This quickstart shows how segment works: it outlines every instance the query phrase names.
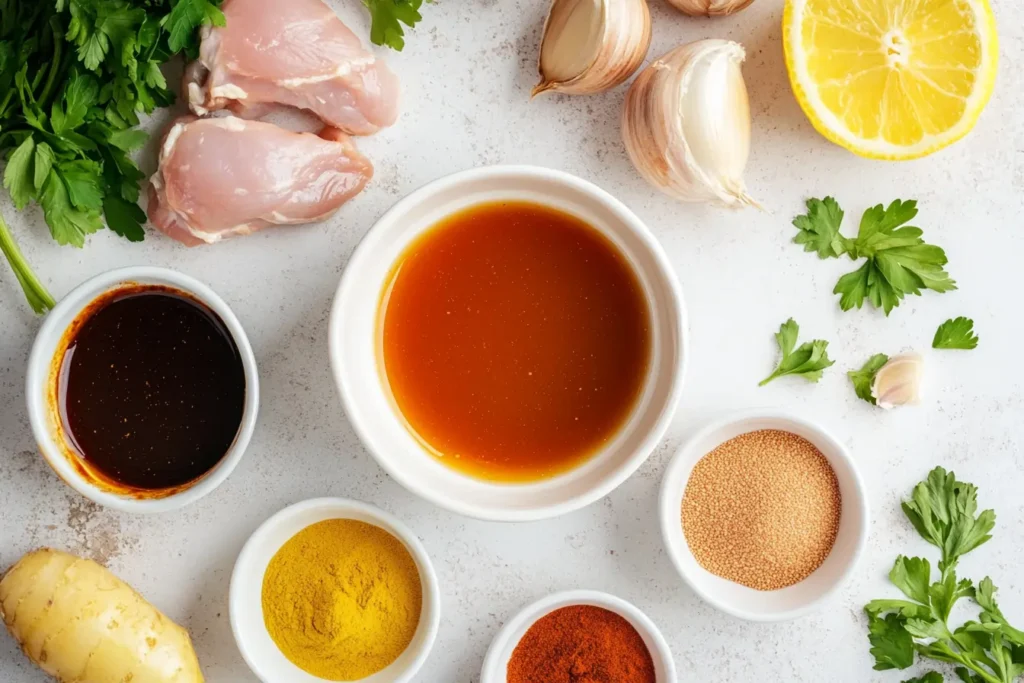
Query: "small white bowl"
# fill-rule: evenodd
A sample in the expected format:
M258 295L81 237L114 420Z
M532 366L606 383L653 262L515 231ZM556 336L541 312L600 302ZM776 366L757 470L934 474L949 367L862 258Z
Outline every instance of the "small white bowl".
M194 278L170 269L154 267L128 267L105 272L84 282L59 301L47 315L38 332L29 357L26 382L26 395L30 424L40 451L49 465L64 482L95 503L124 512L155 513L177 509L205 496L226 480L242 458L254 430L259 406L259 380L255 358L245 332L232 310L212 289ZM240 354L246 384L242 418L233 443L219 462L202 477L173 493L162 497L142 498L109 490L83 473L70 460L75 449L67 442L50 398L50 390L55 379L51 372L56 354L63 351L61 344L66 331L89 304L104 294L122 287L140 284L167 286L190 295L216 313L226 327Z
M556 610L566 607L581 605L601 607L622 616L633 626L642 638L653 659L657 683L676 683L676 668L668 643L652 620L634 605L613 595L602 592L589 590L571 590L550 595L526 607L504 625L495 637L485 657L480 683L506 683L508 663L516 646L528 630L539 619Z
M229 604L231 626L239 651L253 673L264 683L327 683L326 679L314 676L299 668L282 654L266 629L262 605L262 588L265 572L271 560L285 542L310 525L329 519L352 519L377 526L396 537L404 544L417 565L422 588L422 606L419 624L410 644L397 660L376 674L360 679L360 683L403 683L410 681L426 660L437 636L440 623L440 591L436 574L424 547L412 531L396 518L373 506L353 500L320 497L294 504L273 515L254 532L243 548L236 562L230 583Z
M564 172L529 166L493 166L457 173L428 184L397 203L368 232L348 262L334 302L328 329L331 363L344 408L356 433L381 466L404 487L434 504L468 516L487 520L524 521L553 517L573 511L603 497L628 478L652 452L669 425L680 396L686 361L685 310L679 283L659 243L638 217L614 197L592 184ZM533 483L507 484L475 479L445 466L427 452L408 430L385 386L384 372L379 363L378 311L383 287L395 262L411 241L445 217L472 205L497 200L528 200L573 214L597 229L617 246L633 267L647 297L652 325L652 352L643 392L626 424L608 444L584 464L560 476Z
M822 427L787 413L773 410L752 410L724 418L703 429L684 445L670 463L664 475L660 501L660 512L663 535L668 553L682 577L701 598L721 610L742 619L765 622L793 619L813 611L846 582L853 572L866 546L869 524L868 504L862 479L846 447ZM776 591L758 591L714 575L703 568L690 551L681 526L681 505L687 482L696 463L721 444L741 434L765 429L788 431L810 441L829 462L836 475L842 497L840 526L833 548L823 564L802 582Z

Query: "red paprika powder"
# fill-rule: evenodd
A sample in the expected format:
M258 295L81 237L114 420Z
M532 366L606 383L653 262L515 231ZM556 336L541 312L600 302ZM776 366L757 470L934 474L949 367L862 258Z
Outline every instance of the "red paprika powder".
M516 646L507 666L507 683L656 683L653 659L641 636L625 618L611 611L595 606L579 605L559 609L541 618L529 629Z

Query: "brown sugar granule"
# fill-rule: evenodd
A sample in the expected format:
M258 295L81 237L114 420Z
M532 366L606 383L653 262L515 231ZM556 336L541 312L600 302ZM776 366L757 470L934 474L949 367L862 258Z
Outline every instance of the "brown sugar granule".
M757 590L776 590L801 582L822 564L832 549L838 530L841 511L841 496L836 476L828 461L814 445L800 436L782 430L761 430L743 434L724 443L703 457L695 466L686 487L681 506L682 528L689 547L699 564L713 574Z
M541 618L530 627L516 646L507 665L506 675L508 683L657 683L653 659L640 634L624 617L601 607L586 605L578 605L558 609Z

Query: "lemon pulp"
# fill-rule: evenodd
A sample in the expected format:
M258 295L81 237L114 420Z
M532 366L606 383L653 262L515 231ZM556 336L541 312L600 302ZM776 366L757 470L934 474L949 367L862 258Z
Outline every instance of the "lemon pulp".
M998 47L993 14L986 0L787 0L783 22L787 67L796 97L816 128L828 138L866 157L904 159L927 155L959 139L972 128L993 90Z

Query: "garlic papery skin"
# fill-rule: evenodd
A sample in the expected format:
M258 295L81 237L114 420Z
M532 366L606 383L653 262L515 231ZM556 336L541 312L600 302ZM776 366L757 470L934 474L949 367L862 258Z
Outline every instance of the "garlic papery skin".
M554 0L545 24L538 66L541 80L532 92L533 96L549 90L572 94L588 94L601 92L621 84L638 69L646 55L651 41L651 19L646 0Z
M753 0L668 0L669 4L684 13L693 16L701 16L712 17L729 15L740 11L752 4Z
M923 374L923 358L916 352L893 357L876 373L871 389L872 395L879 407L888 410L896 406L918 403L921 381Z
M636 79L627 93L622 118L622 134L626 149L634 165L645 179L668 195L685 202L710 202L732 207L748 205L760 206L747 194L742 176L749 156L751 129L748 95L740 67L745 55L742 45L727 40L702 40L675 49L651 63Z

